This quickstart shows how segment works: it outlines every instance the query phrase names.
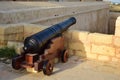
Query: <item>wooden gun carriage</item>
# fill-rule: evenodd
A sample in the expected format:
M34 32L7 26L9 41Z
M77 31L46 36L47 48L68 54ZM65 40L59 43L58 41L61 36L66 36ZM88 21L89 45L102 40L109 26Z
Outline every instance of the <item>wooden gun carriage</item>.
M54 59L57 58L61 60L62 62L66 62L68 59L68 52L64 47L64 37L62 35L63 32L67 30L70 26L76 23L76 19L73 17L70 18L60 23L52 26L44 30L30 36L25 39L24 42L23 52L19 55L13 58L12 61L12 67L17 70L21 68L33 68L37 71L39 72L39 71L43 70L43 72L45 75L49 75L52 74L53 69L54 65Z

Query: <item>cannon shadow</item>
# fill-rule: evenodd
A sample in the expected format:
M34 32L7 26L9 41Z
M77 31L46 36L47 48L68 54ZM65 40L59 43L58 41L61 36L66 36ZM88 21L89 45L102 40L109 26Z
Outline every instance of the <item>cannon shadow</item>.
M69 57L68 61L65 63L60 62L56 64L55 63L53 74L56 74L61 72L67 70L71 69L77 66L78 65L82 64L83 62L87 61L87 56L84 45L81 41L80 44L81 42L81 46L77 46L81 48L81 50L79 50L79 53L75 51L73 51L73 55Z

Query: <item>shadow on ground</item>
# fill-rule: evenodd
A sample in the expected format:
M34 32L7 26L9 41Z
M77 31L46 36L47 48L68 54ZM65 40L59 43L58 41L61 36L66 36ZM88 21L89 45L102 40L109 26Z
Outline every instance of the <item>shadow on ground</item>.
M64 63L59 63L55 65L55 68L53 72L53 75L61 72L65 70L71 69L77 66L78 65L79 65L87 60L85 58L81 58L77 56L73 56L69 58L68 62Z
M11 65L12 64L7 64L0 62L0 80L24 80L22 79L26 80L24 79L34 80L38 80L43 78L46 77L43 73L42 71L38 73L30 73L25 70L26 69L14 70ZM54 67L53 74L50 76L57 74L66 70L71 69L81 63L85 61L85 60L78 58L80 57L74 56L72 57L70 57L68 61L69 62L63 63L58 63L54 65Z

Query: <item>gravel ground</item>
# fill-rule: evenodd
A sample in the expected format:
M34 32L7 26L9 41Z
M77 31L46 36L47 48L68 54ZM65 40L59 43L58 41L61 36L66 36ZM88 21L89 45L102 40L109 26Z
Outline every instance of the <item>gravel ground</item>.
M7 64L0 62L0 80L28 80L26 79L33 80L120 80L120 64L116 63L109 63L101 62L90 60L81 59L78 57L74 56L68 59L70 60L66 63L61 63L55 64L53 74L49 76L45 76L42 71L38 73L29 73L22 69L17 71L13 69L12 70L11 64Z

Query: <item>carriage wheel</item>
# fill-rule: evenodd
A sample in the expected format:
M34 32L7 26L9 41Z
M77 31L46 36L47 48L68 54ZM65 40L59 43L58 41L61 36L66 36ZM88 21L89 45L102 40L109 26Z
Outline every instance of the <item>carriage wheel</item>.
M63 50L61 57L61 61L65 63L66 62L68 61L68 56L69 58L68 51L69 50Z
M49 75L52 74L53 70L53 66L54 66L52 61L47 60L47 61L44 62L43 67L43 72L45 75Z
M12 59L12 67L17 70L21 68L19 58L19 56Z

